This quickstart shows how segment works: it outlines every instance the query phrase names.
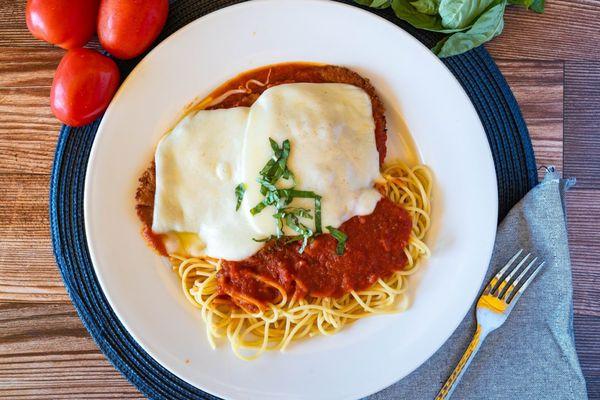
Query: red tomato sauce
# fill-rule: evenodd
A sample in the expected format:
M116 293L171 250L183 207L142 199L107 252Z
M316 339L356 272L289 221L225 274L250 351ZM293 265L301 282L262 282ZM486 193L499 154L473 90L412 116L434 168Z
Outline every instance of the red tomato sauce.
M162 235L156 233L152 231L152 230L149 226L145 226L142 230L142 234L147 243L161 255L166 257L168 254L166 250L165 246L163 242Z
M279 292L271 286L256 278L257 275L279 284L284 288L289 297L303 298L308 295L318 297L339 297L349 292L367 289L380 278L387 278L394 272L403 269L408 262L404 250L408 242L412 227L411 217L406 210L383 197L378 203L373 213L365 216L356 216L345 222L339 229L348 235L345 251L341 256L336 253L337 240L328 234L319 235L300 255L298 243L283 245L274 241L268 244L252 257L239 262L225 261L217 276L220 294L228 295L241 306L247 308L254 308L239 300L240 294L255 299L260 303L275 302L280 298Z

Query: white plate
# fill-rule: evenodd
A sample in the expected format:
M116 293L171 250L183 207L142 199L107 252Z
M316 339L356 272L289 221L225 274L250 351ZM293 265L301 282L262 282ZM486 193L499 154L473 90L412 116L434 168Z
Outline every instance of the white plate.
M98 131L88 165L85 198L85 218L89 248L98 278L110 303L122 323L147 352L175 375L211 394L232 399L356 399L378 391L409 374L433 354L451 335L473 302L488 265L495 236L497 213L497 191L494 167L486 137L473 106L455 78L431 52L403 30L377 16L354 7L326 1L263 0L245 3L215 12L193 22L164 41L141 62L124 83L106 113ZM176 275L144 244L134 210L134 193L137 178L151 159L155 144L190 102L209 93L214 87L241 72L261 65L289 61L313 61L347 66L370 78L387 106L391 149L388 157L398 156L413 161L415 154L434 171L436 182L432 233L429 240L434 256L423 265L422 273L412 282L414 302L406 313L363 319L335 336L316 338L293 345L286 353L272 352L251 363L238 360L225 343L215 351L210 348L199 313L183 298Z

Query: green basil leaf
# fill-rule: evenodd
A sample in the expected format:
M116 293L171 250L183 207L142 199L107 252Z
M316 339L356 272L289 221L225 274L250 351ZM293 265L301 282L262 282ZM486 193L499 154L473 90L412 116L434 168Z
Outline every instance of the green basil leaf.
M299 222L297 217L289 213L286 217L286 225L303 237L303 241L301 246L299 250L298 249L299 253L303 253L308 243L309 238L313 237L313 233L311 229L307 227L303 224Z
M289 208L285 208L281 210L277 213L272 215L274 216L273 217L278 219L285 218L285 216L289 214L304 218L311 219L313 218L310 212L310 210L304 208L300 208L290 207Z
M321 208L321 197L319 196L315 198L315 229L317 234L321 234L322 233L322 229Z
M368 6L374 8L381 9L388 8L390 5L390 0L355 0L355 2L361 5Z
M531 3L530 9L538 13L543 13L545 8L545 0L533 0L532 5Z
M279 146L276 141L271 138L269 138L270 145L272 149L274 154L274 158L279 158L281 150L280 150Z
M478 46L494 38L502 32L504 25L503 17L506 4L506 0L496 0L494 5L479 17L468 31L456 33L450 36L440 45L439 44L433 49L440 58L461 54Z
M255 215L259 213L268 205L269 205L266 199L259 203L254 207L250 210L251 215Z
M285 219L287 226L296 232L304 236L312 236L312 230L307 227L303 224L299 222L298 218L295 215L291 214L287 214Z
M545 0L508 0L509 4L518 5L522 6L528 9L531 9L536 12L540 13L544 12L545 2Z
M313 218L310 212L310 210L303 208L290 208L288 212L303 218L311 219Z
M268 181L264 179L260 178L257 178L257 182L268 192L275 192L278 190L277 187Z
M277 238L281 238L283 235L283 218L277 218L276 221L276 236Z
M439 13L442 19L442 25L447 28L462 29L472 24L495 0L440 0Z
M276 235L269 238L253 240L260 241L266 241L272 238L281 239L284 235L284 225L299 234L302 242L299 252L302 253L309 242L317 234L321 234L321 196L311 191L301 190L296 189L294 175L288 168L287 163L291 150L290 140L284 140L281 146L273 139L269 138L270 144L273 154L266 164L260 171L257 181L260 185L260 191L264 198L250 210L251 215L255 215L261 212L268 206L273 206L276 212L272 215L275 220L276 230ZM296 198L309 198L315 200L315 231L300 222L298 218L313 219L309 209L296 207L287 207ZM292 187L278 189L277 184L281 178L292 181Z
M508 2L509 4L518 5L524 6L526 8L532 7L531 6L534 0L508 0Z
M450 36L449 36L440 40L431 50L434 54L439 54L439 53L447 40Z
M241 205L246 190L246 186L244 183L240 183L235 189L235 193L237 201L236 206L236 211L238 211Z
M301 241L305 238L301 235L296 235L298 236L290 236L286 237L289 238L285 240L285 244L294 243L292 242Z
M397 17L407 22L416 28L437 32L446 33L454 33L465 29L466 28L458 29L447 28L442 25L442 18L438 15L428 15L420 12L411 4L409 0L392 0L391 6Z
M423 14L430 15L438 15L439 0L418 0L416 1L412 1L410 4L418 11Z
M310 238L310 236L303 236L303 239L302 244L298 251L301 255L303 253L307 245Z
M348 238L347 234L331 226L327 226L326 229L327 228L332 236L336 239L338 243L336 248L336 252L339 256L340 255L344 254L345 250L346 242Z
M271 240L276 239L276 237L272 235L271 236L263 238L258 239L254 238L252 240L256 242L267 242Z
M277 190L277 192L281 197L292 198L320 198L320 196L311 191L307 191L294 189L281 189Z

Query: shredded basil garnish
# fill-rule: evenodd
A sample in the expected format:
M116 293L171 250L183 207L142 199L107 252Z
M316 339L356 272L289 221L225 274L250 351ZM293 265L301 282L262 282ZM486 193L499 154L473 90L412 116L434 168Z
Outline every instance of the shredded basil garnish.
M276 212L272 215L276 225L276 235L253 240L257 242L264 242L283 239L285 243L301 242L299 253L303 253L309 242L322 233L321 210L321 196L312 191L300 190L295 187L294 175L287 165L291 149L290 140L284 140L281 146L273 139L269 138L270 144L273 154L266 164L260 171L257 181L260 185L260 191L264 198L250 210L251 215L255 215L261 212L268 206L273 206ZM314 199L314 218L315 224L314 229L301 222L300 218L312 220L313 216L311 209L289 206L295 198L303 198ZM348 236L343 232L331 226L327 226L328 231L337 241L336 253L340 255L344 254ZM246 188L246 184L241 184L236 187L237 204L236 211L240 207ZM293 236L284 236L284 226L298 234ZM277 186L280 180L288 181L291 186L282 188Z
M275 140L269 138L270 145L273 152L272 156L260 171L257 181L260 185L260 191L264 199L250 210L251 215L257 215L268 206L273 206L276 211L273 215L276 226L276 236L272 237L254 240L259 242L283 238L285 225L299 235L293 236L287 236L286 243L302 241L299 253L303 252L309 242L314 236L322 233L321 220L321 196L311 191L300 190L296 189L294 175L287 165L288 160L291 150L290 140L284 140L280 147ZM310 209L289 206L295 198L307 198L314 199L315 205L314 215L315 225L314 230L301 222L299 218L314 219ZM286 181L290 187L282 188L277 186L280 180Z
M267 242L271 240L276 239L276 236L272 235L271 236L264 238L259 239L253 238L252 240L256 242Z
M326 228L327 228L332 236L336 239L338 243L337 244L336 251L338 255L340 255L344 254L345 250L346 243L348 236L343 232L331 226L327 226Z
M315 223L316 231L317 235L322 233L321 212L321 198L320 196L316 198L315 199Z
M235 189L235 193L237 200L236 207L236 211L238 211L240 207L246 190L246 186L244 183L240 183Z

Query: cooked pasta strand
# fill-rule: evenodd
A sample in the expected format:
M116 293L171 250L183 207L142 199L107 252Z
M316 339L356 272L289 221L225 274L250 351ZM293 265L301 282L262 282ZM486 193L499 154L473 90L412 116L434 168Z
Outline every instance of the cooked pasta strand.
M423 240L430 228L432 177L428 168L420 164L410 168L401 163L395 163L382 170L383 181L377 184L378 190L397 204L403 206L411 215L413 226L409 242L405 250L408 262L406 266L385 279L380 279L368 290L348 293L338 299L313 297L309 296L303 299L289 298L281 286L276 282L260 277L264 283L278 290L281 296L277 304L270 304L256 313L241 309L230 301L219 297L216 276L222 261L208 258L189 258L171 255L171 263L179 275L182 289L186 297L200 312L206 324L207 335L211 344L215 348L217 339L226 337L236 355L246 361L260 356L264 351L278 349L282 351L293 341L316 335L331 335L358 319L373 315L399 312L408 308L409 299L406 293L407 279L418 270L418 259L430 257L430 250ZM245 303L254 304L251 298L243 297Z

